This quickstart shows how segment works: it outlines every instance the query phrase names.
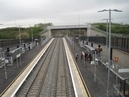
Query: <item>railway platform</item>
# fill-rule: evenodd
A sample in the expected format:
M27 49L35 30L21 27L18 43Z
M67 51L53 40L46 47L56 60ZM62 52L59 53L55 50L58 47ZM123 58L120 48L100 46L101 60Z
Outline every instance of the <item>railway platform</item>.
M32 48L34 49L29 50L24 53L22 57L21 62L22 65L18 68L17 67L17 63L15 60L14 63L15 64L11 65L7 64L6 68L7 70L7 76L8 78L7 79L5 78L4 67L0 68L0 95L5 88L6 90L6 87L17 77L15 76L19 76L18 75L26 66L34 57L35 55L36 57L37 53L39 53L42 48L43 48L45 44L43 45L37 45Z
M83 50L85 53L85 49L81 47L80 46L77 39L74 40L74 44L68 39L71 42L68 42L72 52L73 52L74 57L77 52L79 55L79 59L78 57L77 63L81 73L82 73L82 75L88 87L92 97L106 97L107 95L107 86L108 74L108 70L106 66L102 64L100 64L96 65L96 72L95 69L95 65L91 65L91 62L89 61L84 61L84 58L82 61L80 55ZM128 97L129 95L129 85L127 84L128 80L124 80L120 77L116 76L117 75L113 72L111 72L110 76L109 93L110 94L109 97ZM117 64L119 64L123 65L123 68L127 68L129 67L128 62L129 64L129 59L128 61L129 56L128 54L115 49L114 51L113 49L113 57L115 56L119 57L119 60ZM103 52L100 54L104 55L102 54L107 54L108 52L107 53L107 48L103 46L100 47L103 48ZM122 73L124 74L120 74L124 77L129 77L128 75L129 73ZM98 48L98 45L94 44L93 45L94 48ZM96 73L96 82L94 81L95 77L94 76ZM114 89L114 87L116 88L117 87L118 85L119 89L118 88L116 89ZM89 46L91 46L91 43L88 43ZM120 92L121 95L120 96L118 92ZM126 81L126 85L124 84ZM116 85L117 85L116 87L115 86ZM125 60L127 61L124 61ZM123 96L124 95L126 96Z

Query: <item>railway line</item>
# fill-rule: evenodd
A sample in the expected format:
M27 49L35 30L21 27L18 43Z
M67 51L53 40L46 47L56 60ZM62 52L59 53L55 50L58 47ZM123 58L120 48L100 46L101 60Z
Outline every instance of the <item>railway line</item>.
M36 64L33 69L32 69L30 74L28 74L23 70L23 74L25 73L26 75L22 76L21 76L22 74L17 78L16 79L17 81L12 82L12 84L2 93L2 97L5 97L10 94L11 96L12 97L54 97L90 97L92 96L88 96L87 92L87 90L89 94L88 88L86 91L85 88L84 84L85 83L80 80L84 78L80 78L80 74L78 72L77 68L74 64L74 60L73 60L67 45L65 39L61 38L56 38L51 41L51 43L48 43L46 48L45 46L44 48L40 53L43 51L42 55L39 54L36 57L39 61L36 61L37 60L37 59L34 59L36 62L36 63L32 61L32 63L30 63L30 66L34 64ZM24 83L22 80L17 79L19 78L24 79ZM29 77L23 78L27 75ZM74 66L73 68L70 66ZM16 84L19 83L20 85ZM38 56L40 55L40 57ZM14 83L14 87L13 85Z
M46 97L58 97L56 96L65 97L74 97L74 93L72 85L72 81L70 79L70 73L69 71L67 62L64 50L63 40L61 39L55 39L45 54L42 58L40 62L39 62L37 67L35 69L37 70L33 70L33 74L28 78L24 84L17 93L16 96L19 97L41 97L39 96Z

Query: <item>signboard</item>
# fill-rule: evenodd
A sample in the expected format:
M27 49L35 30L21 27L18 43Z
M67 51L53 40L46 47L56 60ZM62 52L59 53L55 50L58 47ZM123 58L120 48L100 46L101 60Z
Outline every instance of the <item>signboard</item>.
M19 53L19 54L15 56L18 58L19 58L21 54Z
M121 73L129 73L129 68L125 69L118 69L118 72Z
M0 60L0 68L4 66L5 64L6 66L5 60L6 59L1 57Z

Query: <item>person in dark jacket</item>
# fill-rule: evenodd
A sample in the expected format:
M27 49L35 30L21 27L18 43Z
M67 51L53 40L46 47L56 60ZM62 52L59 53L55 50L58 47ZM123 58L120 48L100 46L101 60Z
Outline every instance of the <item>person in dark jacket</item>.
M75 58L76 56L76 62L78 59L78 53L76 53Z
M87 55L88 55L86 51L85 53L85 61L87 61Z

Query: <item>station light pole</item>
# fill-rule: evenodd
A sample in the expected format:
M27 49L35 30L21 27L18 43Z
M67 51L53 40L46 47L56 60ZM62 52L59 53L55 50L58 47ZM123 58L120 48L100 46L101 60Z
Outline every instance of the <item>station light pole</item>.
M109 97L109 90L110 76L110 71L111 59L111 55L110 57L111 53L110 54L111 50L111 11L120 12L122 12L122 10L115 9L111 10L113 9L110 9L106 10L108 9L104 9L97 12L103 12L108 11L109 13L109 53L108 62L109 60L108 67L108 74L107 87L107 97Z
M108 48L108 18L104 19L101 20L106 20L106 45Z
M29 27L31 28L31 32L32 42L33 45L33 27Z
M80 36L80 16L78 14L78 19L79 31L79 38Z
M21 45L21 35L20 30L20 26L23 26L21 25L16 25L19 26L19 37L20 47Z
M107 57L108 59L108 39L109 35L108 30L108 18L106 18L101 20L106 20L106 47L105 56L105 60L108 61Z

